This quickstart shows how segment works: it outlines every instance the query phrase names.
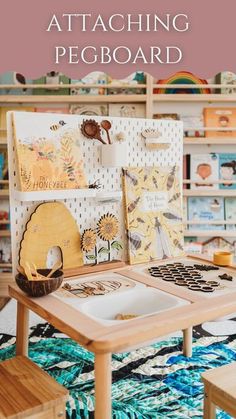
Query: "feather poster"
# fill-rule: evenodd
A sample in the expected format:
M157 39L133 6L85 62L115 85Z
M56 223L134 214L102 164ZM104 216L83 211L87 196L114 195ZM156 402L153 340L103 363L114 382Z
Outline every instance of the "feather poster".
M183 242L182 200L179 178L179 169L176 165L171 167L131 167L123 169L123 185L125 200L125 208L128 245L129 262L132 264L145 262L157 259L163 259L184 255Z
M85 188L87 185L83 167L83 159L78 136L78 130L64 119L69 116L46 113L13 112L13 119L14 133L19 175L19 186L22 191L31 191L48 190Z

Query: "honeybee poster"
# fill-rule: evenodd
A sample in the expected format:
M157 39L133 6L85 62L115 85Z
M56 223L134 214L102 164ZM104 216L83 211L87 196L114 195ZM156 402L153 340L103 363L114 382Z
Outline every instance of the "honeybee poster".
M141 263L158 259L166 259L172 257L180 256L184 254L183 243L183 226L182 217L181 194L179 179L179 168L176 166L159 167L131 167L123 169L123 181L125 200L126 228L127 228L129 262L132 264Z
M14 135L17 157L20 187L21 191L28 191L72 189L82 188L86 187L86 180L83 167L83 160L78 137L78 131L65 121L62 115L46 114L23 112L14 112L13 117Z

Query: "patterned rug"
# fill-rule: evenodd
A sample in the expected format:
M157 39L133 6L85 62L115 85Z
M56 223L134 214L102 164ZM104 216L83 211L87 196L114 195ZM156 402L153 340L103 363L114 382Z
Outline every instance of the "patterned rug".
M236 335L225 337L203 336L201 328L196 328L195 333L192 358L185 358L182 354L182 338L173 338L129 353L117 354L113 356L113 374L112 397L113 419L165 419L170 418L179 419L202 418L203 386L201 382L201 373L206 370L236 361ZM67 404L67 419L89 419L94 418L94 378L93 355L71 340L67 338L48 324L42 324L34 328L30 337L30 358L46 371L60 383L70 390L70 398ZM7 359L15 355L15 337L3 333L0 337L0 360ZM217 414L218 419L227 419L231 417L222 411Z

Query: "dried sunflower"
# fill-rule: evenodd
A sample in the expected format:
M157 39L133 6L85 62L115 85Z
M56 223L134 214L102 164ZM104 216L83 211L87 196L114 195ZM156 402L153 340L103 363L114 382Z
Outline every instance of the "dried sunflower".
M87 252L91 251L95 248L96 244L96 233L94 230L90 229L86 229L83 233L81 239L81 246L83 251Z
M114 239L116 236L118 232L118 221L116 217L112 214L109 213L102 215L98 222L98 226L97 231L99 238L105 241L109 241Z

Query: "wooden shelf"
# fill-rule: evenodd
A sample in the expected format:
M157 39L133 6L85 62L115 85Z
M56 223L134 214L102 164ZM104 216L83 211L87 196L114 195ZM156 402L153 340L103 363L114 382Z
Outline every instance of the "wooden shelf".
M12 267L12 263L0 263L0 268L2 269L7 268L11 268Z
M21 104L26 103L30 104L43 103L59 103L63 104L70 103L121 103L125 102L128 103L137 102L135 103L141 102L145 103L147 98L146 94L125 94L119 94L115 95L61 95L57 96L51 95L24 95L26 96L18 95L0 95L0 103L11 104Z
M207 103L214 102L232 102L236 101L236 95L234 94L181 94L153 94L153 101L156 102L209 102Z
M226 197L236 197L236 189L234 190L222 190L217 189L219 190L183 190L183 195L189 197L196 197L194 196L205 197L219 196Z
M184 140L184 145L229 145L236 145L236 137L230 137L232 138L226 137L219 138L215 137L210 138L202 137L185 137Z
M187 237L197 236L198 237L221 237L226 237L230 238L230 237L234 238L235 237L236 239L236 229L235 231L227 230L185 230L184 232L184 236Z
M148 86L145 84L131 83L127 84L123 83L116 82L118 83L96 84L89 83L85 84L84 83L62 84L25 84L20 85L4 84L0 85L0 90L12 90L35 89L46 89L50 90L54 89L58 89L85 88L105 88L109 89L118 88L125 88L134 89L145 88Z
M7 200L9 197L9 190L7 189L0 189L0 199L6 198Z
M208 185L209 183L214 184L231 184L229 185L234 184L236 184L236 181L234 180L224 180L220 179L222 180L213 181L201 180L200 183L204 185L204 184ZM195 184L199 181L187 179L183 179L183 184Z
M11 233L10 230L0 230L0 238L3 237L11 237Z

